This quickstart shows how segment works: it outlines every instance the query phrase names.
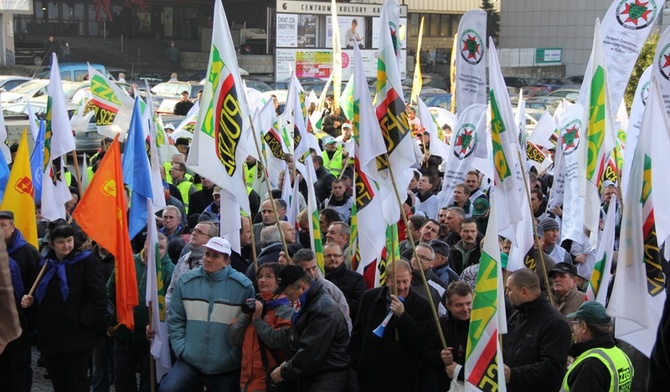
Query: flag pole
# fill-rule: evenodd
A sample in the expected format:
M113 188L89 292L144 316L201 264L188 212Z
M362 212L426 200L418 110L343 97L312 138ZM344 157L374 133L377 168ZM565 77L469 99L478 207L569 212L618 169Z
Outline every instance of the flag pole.
M623 195L621 187L622 187L621 172L619 169L618 164L618 155L616 145L615 146L613 150L614 160L617 165L617 189L619 197L617 197L617 201L619 202L621 206L621 210L623 210Z
M406 228L409 227L408 219L405 211L402 207L403 201L401 200L391 165L388 166L389 173L400 209L402 218ZM436 324L437 330L443 349L447 349L446 341L440 325L439 318L436 307L432 300L428 300L434 320ZM419 269L422 280L427 293L429 294L430 290L423 268L420 267ZM419 263L419 259L417 254L416 245L411 239L409 242L412 247L413 256ZM395 285L394 283L395 294L397 297L397 280ZM389 162L388 151L385 154L386 161ZM394 279L396 279L395 262L394 263Z
M537 225L533 223L534 247L536 247L539 258L542 265L542 269L545 281L545 285L547 290L547 296L551 305L555 306L553 298L551 294L551 288L549 285L549 280L548 275L545 264L542 250L539 243L539 238L537 230ZM530 203L530 192L527 177L524 169L522 175L524 182L524 187L526 194L528 202L528 207L530 211L531 220L534 217L532 207ZM524 162L522 159L520 149L517 149L518 156L520 165ZM538 267L536 263L536 271Z
M271 202L273 212L279 232L284 251L287 257L289 257L289 253L285 237L282 228L281 230L280 222L277 209L275 204L275 200L272 194L272 190L270 186L268 175L266 170L267 162L263 166L263 175L265 179L266 186L269 198ZM256 137L256 133L252 117L253 116L249 115L249 120L255 147L260 159L263 155L262 153ZM254 261L257 269L257 262L258 261L254 260Z
M150 371L150 392L156 392L156 378L155 359L149 351ZM148 301L148 305L149 331L153 332L152 323L152 301Z
M83 181L79 168L77 157L76 149L75 148L72 152L74 167L76 178L79 180L77 181L80 198L83 196L82 181Z

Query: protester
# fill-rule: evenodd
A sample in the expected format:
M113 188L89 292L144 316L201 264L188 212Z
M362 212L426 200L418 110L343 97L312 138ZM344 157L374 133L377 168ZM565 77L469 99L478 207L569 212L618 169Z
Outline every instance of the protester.
M285 295L275 295L274 291L278 286L277 278L282 266L278 263L267 263L259 267L257 274L257 284L259 291L255 300L247 302L248 309L234 321L228 329L228 339L231 345L242 345L242 371L240 377L240 391L258 391L271 390L268 386L268 382L273 382L268 377L272 370L280 364L285 357L286 342L283 341L284 334L282 330L290 328L294 311Z
M508 331L503 340L504 375L508 391L535 391L542 389L558 391L565 372L567 353L571 340L570 328L564 317L552 307L546 297L541 293L539 280L533 271L524 268L513 272L506 280L507 295L515 310L508 320Z
M576 341L569 349L568 354L574 360L570 366L563 380L562 391L629 391L634 377L634 369L631 361L625 353L615 345L611 329L611 318L602 304L594 301L587 301L582 304L576 312L568 314L572 321L573 330Z
M556 264L549 272L549 277L552 281L552 288L551 292L554 300L554 305L557 310L566 317L570 314L575 312L585 300L586 297L584 293L579 291L577 285L577 268L571 264L562 262Z
M50 249L40 264L47 264L46 270L33 295L24 295L20 305L25 308L35 307L38 332L36 340L36 344L44 359L46 368L50 375L55 392L77 392L90 390L88 374L95 333L104 331L104 319L106 304L105 286L99 260L89 251L80 249L75 242L75 229L63 221L54 221L49 226L49 243Z
M386 273L386 285L366 291L363 296L360 309L353 329L351 349L353 364L358 376L360 391L417 391L420 365L420 356L424 350L433 323L428 299L410 289L411 268L408 262L400 259L387 264ZM373 332L382 324L389 311L394 315L380 332L382 338Z
M293 317L292 327L284 332L288 339L289 344L287 360L272 371L271 376L274 381L279 383L285 380L297 382L297 392L309 391L313 392L322 391L345 392L347 384L350 359L349 348L349 335L346 322L334 301L326 292L320 282L315 280L301 267L287 264L279 273L279 286L274 293L284 293L291 302L300 304Z
M228 330L234 319L241 317L241 308L249 298L254 298L253 284L244 275L230 268L230 243L221 237L213 237L204 245L205 249L202 266L186 273L176 283L170 304L167 321L171 347L175 354L177 360L160 384L159 392L182 392L203 382L208 391L229 391L237 389L240 384L241 350L239 346L232 345L227 337Z
M345 297L351 312L350 317L355 323L355 318L358 313L361 299L366 287L363 277L361 274L348 268L344 262L345 256L341 246L337 243L333 242L328 242L323 247L323 254L325 266L325 279L331 282L341 290Z

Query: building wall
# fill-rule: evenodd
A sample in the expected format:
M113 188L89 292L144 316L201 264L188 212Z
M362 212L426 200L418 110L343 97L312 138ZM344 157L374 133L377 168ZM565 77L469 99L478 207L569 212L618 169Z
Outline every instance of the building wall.
M523 48L554 47L563 48L563 63L566 68L566 76L577 75L584 75L592 47L594 28L596 18L603 18L613 0L503 0L501 6L500 31L499 48ZM665 16L665 22L670 21L670 17Z

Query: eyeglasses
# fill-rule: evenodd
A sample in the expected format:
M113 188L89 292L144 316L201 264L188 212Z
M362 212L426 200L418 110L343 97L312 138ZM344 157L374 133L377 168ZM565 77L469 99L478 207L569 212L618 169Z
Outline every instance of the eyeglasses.
M433 261L433 258L427 257L429 256L420 255L419 258L420 260L428 262Z
M201 230L197 229L194 229L190 232L193 234L203 235L211 238L211 236L207 233Z
M338 258L343 256L343 254L323 254L324 258Z

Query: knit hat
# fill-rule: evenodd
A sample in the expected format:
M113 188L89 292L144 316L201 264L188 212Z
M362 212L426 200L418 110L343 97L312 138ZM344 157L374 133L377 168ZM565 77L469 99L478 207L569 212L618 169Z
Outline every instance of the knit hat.
M543 227L543 231L554 230L559 230L559 226L555 219L549 218L545 218L540 221L539 225Z

